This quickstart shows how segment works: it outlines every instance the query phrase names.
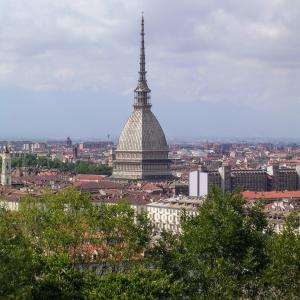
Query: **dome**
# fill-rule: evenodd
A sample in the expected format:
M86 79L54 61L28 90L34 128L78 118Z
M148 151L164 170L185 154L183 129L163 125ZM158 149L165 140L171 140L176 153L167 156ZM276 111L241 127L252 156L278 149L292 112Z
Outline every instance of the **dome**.
M144 32L144 20L142 16L141 29L140 66L138 83L134 93L134 110L127 121L121 133L116 152L112 177L119 179L154 180L162 180L172 178L170 168L170 161L168 155L169 150L164 133L158 121L151 110L150 95L151 91L147 85L145 63Z
M169 151L165 136L163 131L158 121L155 116L149 108L138 108L140 109L135 109L127 121L121 133L117 147L117 151Z

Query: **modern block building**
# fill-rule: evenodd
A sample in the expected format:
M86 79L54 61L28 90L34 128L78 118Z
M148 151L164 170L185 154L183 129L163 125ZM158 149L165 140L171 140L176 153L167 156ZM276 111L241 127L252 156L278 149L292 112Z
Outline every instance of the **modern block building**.
M300 165L293 169L291 168L281 168L277 165L266 168L266 170L262 169L249 169L235 170L228 166L223 166L214 171L198 170L189 173L189 196L203 196L207 195L209 189L214 186L221 188L225 192L233 191L238 188L242 191L255 191L259 192L276 190L274 191L282 191L287 190L289 191L300 190Z

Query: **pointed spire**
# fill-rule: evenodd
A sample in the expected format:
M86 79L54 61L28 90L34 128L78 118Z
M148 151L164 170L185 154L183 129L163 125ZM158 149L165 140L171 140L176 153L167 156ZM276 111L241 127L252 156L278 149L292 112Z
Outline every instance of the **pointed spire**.
M145 48L144 35L145 37L144 28L144 16L142 12L141 25L141 31L140 35L141 37L140 46L140 50L139 75L138 84L135 90L135 102L134 106L137 107L145 107L145 106L149 107L151 106L150 101L150 94L151 90L149 88L147 84L146 76L145 57Z
M140 36L141 34L140 54L140 65L139 78L139 82L141 82L146 81L146 77L145 62L145 52L144 35L144 17L142 12L141 27L141 31Z

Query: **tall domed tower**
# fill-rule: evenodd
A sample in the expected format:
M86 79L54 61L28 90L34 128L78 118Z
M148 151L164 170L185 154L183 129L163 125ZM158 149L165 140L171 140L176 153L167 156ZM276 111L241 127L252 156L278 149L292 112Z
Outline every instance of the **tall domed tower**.
M134 109L123 129L120 136L116 151L116 160L114 166L112 178L127 179L152 180L162 180L171 178L170 163L168 156L169 150L164 133L157 119L151 110L150 93L151 91L147 85L145 63L144 28L144 19L142 15L141 28L140 63L139 77L137 86L134 91Z

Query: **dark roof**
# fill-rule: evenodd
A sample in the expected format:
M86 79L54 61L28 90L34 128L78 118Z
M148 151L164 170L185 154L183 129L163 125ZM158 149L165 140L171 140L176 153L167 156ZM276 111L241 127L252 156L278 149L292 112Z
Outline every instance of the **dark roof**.
M125 185L121 183L113 181L107 180L102 180L98 182L92 181L78 181L74 182L74 187L75 187L82 191L88 191L92 192L93 191L97 191L101 189L121 189L125 187Z

